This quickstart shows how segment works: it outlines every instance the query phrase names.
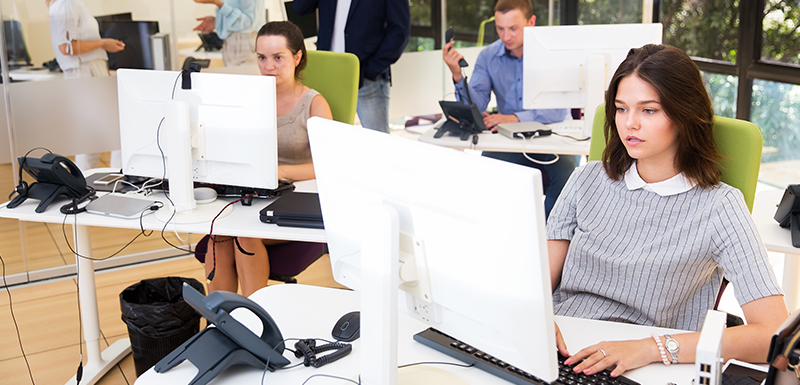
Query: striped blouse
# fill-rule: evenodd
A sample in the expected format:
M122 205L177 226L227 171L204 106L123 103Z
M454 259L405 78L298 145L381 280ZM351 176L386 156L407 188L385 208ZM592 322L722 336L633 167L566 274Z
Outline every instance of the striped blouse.
M664 196L642 189L629 190L624 181L614 181L607 176L601 162L591 162L572 173L547 221L547 239L570 240L560 283L553 294L555 314L578 317L688 330L700 330L707 311L713 308L724 275L736 287L735 294L740 305L764 297L782 293L768 260L766 251L757 232L740 191L723 183L708 189L695 187L684 193Z

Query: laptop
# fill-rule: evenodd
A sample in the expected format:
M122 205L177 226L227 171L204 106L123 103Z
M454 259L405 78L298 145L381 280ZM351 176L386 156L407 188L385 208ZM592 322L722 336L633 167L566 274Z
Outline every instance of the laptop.
M280 226L310 228L320 229L324 228L318 193L313 193L293 192L285 192L275 201L260 211L260 220L265 223L272 223Z
M86 212L96 214L125 219L137 219L154 211L149 208L158 203L154 200L119 194L106 194L90 202L86 207Z

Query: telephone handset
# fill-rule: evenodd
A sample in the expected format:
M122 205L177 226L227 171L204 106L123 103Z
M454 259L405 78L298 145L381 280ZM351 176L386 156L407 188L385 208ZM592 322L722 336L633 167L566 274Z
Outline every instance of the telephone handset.
M65 157L54 153L48 153L39 158L33 158L26 156L18 157L19 169L19 183L9 197L11 201L6 207L11 208L17 207L28 198L39 199L40 203L34 211L38 213L43 212L56 197L63 195L75 199L84 199L90 196L93 190L88 187L81 171L72 161ZM29 185L21 179L23 169L37 181Z
M197 385L205 385L229 366L237 364L246 364L263 370L267 366L270 371L288 365L289 361L282 354L285 348L281 333L271 316L260 306L251 300L238 294L224 291L216 291L205 296L184 282L183 291L183 299L215 327L208 327L185 342L157 363L154 367L155 372L162 373L176 366L186 359L198 369L198 375L189 383ZM241 307L248 309L260 319L263 326L262 336L258 336L230 315L231 311Z
M455 28L451 27L446 30L445 37L445 44L450 43L448 42L453 41L454 37L454 29ZM458 63L460 67L468 67L468 64L464 58L461 58Z

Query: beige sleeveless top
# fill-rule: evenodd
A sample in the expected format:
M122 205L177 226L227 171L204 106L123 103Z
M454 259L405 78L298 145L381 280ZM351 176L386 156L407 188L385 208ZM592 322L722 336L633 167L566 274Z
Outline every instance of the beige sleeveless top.
M303 164L312 162L311 154L307 130L307 120L310 116L311 103L314 97L320 93L310 88L303 96L296 106L289 114L277 117L277 136L278 158L279 165L292 165Z

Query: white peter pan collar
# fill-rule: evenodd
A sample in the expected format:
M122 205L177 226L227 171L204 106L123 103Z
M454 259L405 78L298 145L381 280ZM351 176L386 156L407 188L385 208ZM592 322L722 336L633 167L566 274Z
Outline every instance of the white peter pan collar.
M636 165L636 161L634 161L630 168L625 172L624 179L626 185L629 190L643 189L647 191L651 191L661 196L668 196L675 195L686 192L694 188L696 184L687 178L682 172L675 176L664 181L653 183L647 183L639 175Z

